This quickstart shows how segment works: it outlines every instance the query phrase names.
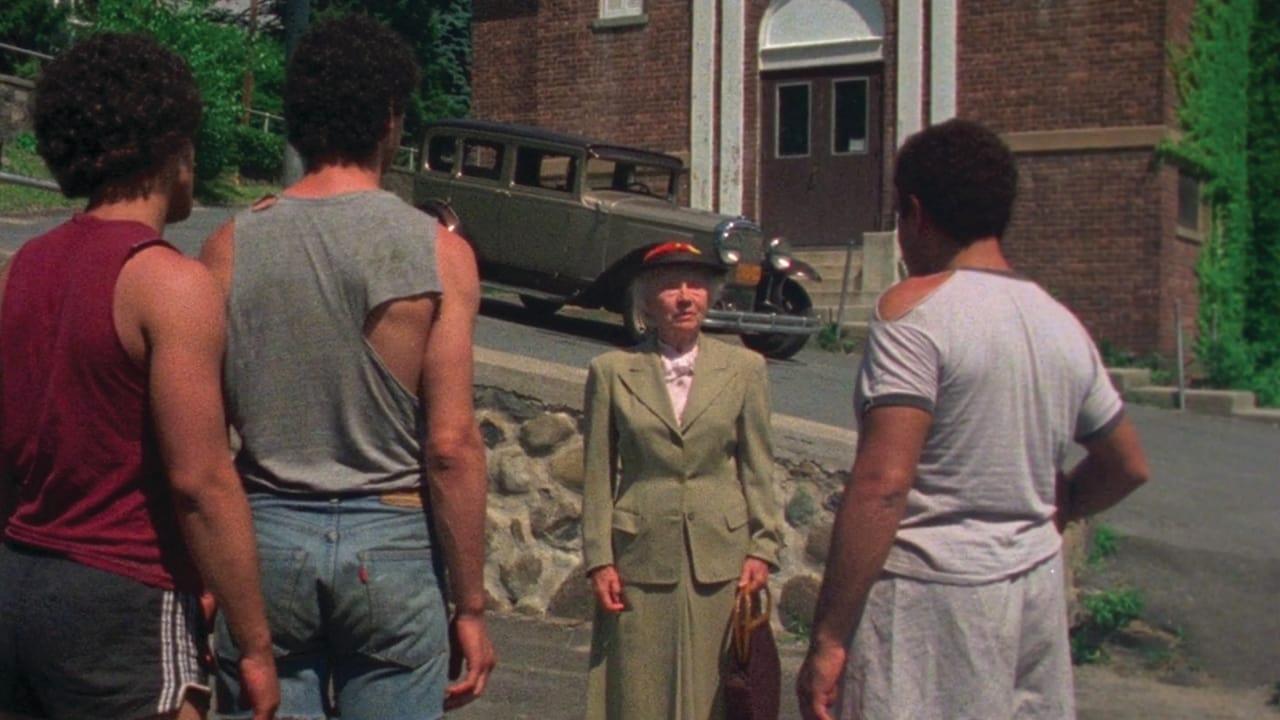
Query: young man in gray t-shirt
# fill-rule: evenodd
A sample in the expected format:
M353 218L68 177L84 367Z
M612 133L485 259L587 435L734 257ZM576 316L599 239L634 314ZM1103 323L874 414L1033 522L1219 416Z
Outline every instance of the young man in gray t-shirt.
M911 277L887 291L878 304L854 397L861 435L854 467L837 517L809 655L797 683L805 718L1071 718L1075 717L1060 550L1063 524L1110 507L1147 480L1147 467L1141 445L1087 333L1071 313L1033 283L1012 271L1000 244L1016 192L1016 166L1011 152L992 132L972 122L954 120L925 130L908 140L899 153L895 179L899 209L899 239ZM1083 444L1088 457L1064 475L1061 470L1072 441Z
M235 217L207 240L201 256L227 295L228 333L225 372L229 416L242 441L236 464L250 495L281 689L280 716L434 720L483 693L496 660L485 620L484 570L486 478L484 452L473 409L473 334L480 293L475 258L465 240L379 187L400 143L406 107L418 76L411 47L372 17L352 16L321 21L309 29L289 61L284 94L286 125L307 171L297 182ZM217 704L223 717L241 717L235 678L221 672ZM213 649L220 668L228 667L241 650L220 630ZM451 660L467 671L456 683L448 683Z

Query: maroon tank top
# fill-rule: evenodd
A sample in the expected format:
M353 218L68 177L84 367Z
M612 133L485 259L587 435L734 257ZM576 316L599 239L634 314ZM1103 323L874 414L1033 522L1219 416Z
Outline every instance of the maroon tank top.
M128 357L114 326L113 304L116 281L125 262L138 250L154 245L169 246L146 224L78 216L22 246L11 262L0 318L0 468L17 487L17 505L5 532L10 541L60 554L74 561L161 588L197 592L201 586L176 525L175 511L151 426L147 371Z

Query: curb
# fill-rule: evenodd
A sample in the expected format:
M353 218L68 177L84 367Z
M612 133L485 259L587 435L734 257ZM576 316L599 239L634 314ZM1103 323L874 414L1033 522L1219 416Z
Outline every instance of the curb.
M1255 394L1251 391L1206 389L1186 389L1184 400L1185 410L1196 414L1235 418L1280 426L1280 408L1261 408L1257 406ZM1151 385L1149 370L1138 368L1107 368L1113 385L1127 402L1173 410L1178 409L1178 391L1177 387Z

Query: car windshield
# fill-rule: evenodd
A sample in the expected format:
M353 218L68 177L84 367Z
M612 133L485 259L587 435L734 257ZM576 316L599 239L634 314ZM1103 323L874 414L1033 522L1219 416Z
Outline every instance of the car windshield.
M609 190L651 196L671 200L674 196L677 175L668 168L656 165L648 165L631 161L616 160L605 157L589 157L587 165L587 187L592 190Z

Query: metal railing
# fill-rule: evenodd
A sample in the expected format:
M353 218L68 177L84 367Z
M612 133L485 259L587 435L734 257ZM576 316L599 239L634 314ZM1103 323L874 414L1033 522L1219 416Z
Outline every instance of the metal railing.
M35 58L44 61L51 60L54 56L43 53L11 45L4 43L0 43L0 50L26 56Z
M267 112L253 109L248 109L247 114L252 117L261 118L261 128L263 132L271 132L271 123L274 122L280 125L280 133L283 134L283 127L284 119L282 116Z

